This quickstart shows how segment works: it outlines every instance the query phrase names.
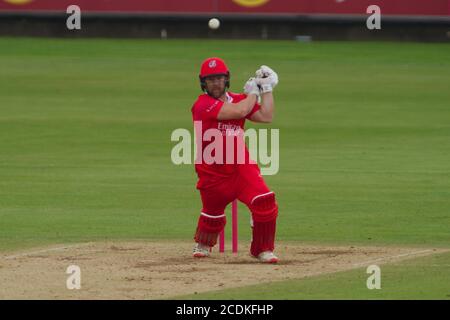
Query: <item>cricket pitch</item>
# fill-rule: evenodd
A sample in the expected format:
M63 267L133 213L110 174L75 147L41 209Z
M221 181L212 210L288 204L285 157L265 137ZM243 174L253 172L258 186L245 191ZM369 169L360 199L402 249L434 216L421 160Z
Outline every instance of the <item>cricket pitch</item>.
M192 243L160 241L141 242L116 242L88 243L76 245L56 246L0 255L0 299L168 299L178 296L263 283L308 277L365 267L374 264L379 265L447 251L443 249L381 247L365 247L343 246L338 247L310 246L279 242L276 251L282 261L277 265L264 265L248 255L247 248L249 243L240 243L240 251L236 256L229 252L221 254L216 249L210 258L197 259L191 258ZM68 275L65 270L71 265L78 265L81 271L81 290L69 290L66 286Z

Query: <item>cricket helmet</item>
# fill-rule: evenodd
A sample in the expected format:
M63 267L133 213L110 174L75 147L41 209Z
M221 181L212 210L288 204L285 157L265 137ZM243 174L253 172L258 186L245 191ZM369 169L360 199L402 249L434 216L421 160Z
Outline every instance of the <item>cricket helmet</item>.
M206 85L205 80L208 76L219 75L225 75L226 77L225 87L229 89L230 83L230 74L229 70L224 61L220 58L214 57L210 57L212 58L208 58L202 63L200 72L199 77L202 91L206 91Z

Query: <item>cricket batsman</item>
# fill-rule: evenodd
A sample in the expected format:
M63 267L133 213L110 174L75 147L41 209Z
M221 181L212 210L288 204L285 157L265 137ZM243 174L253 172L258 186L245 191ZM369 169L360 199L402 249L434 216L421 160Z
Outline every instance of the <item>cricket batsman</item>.
M228 91L230 84L230 73L224 61L216 57L206 59L202 64L199 77L202 93L195 102L191 110L195 125L201 124L201 138L208 129L217 129L223 134L223 161L211 163L207 161L198 161L198 154L203 155L203 151L214 141L206 141L196 138L197 156L195 167L198 177L197 188L200 192L202 208L194 238L196 243L193 250L193 257L198 258L208 257L226 223L225 209L229 203L237 199L245 204L250 210L252 217L252 238L250 254L263 263L277 263L278 259L274 252L274 246L278 208L274 192L269 189L260 173L260 169L254 161L250 161L249 152L243 143L245 163L234 161L230 164L226 159L229 152L236 151L236 142L233 148L226 148L227 137L231 136L235 139L243 139L243 135L245 120L262 123L272 123L274 108L273 88L278 84L278 76L271 68L264 66L257 70L254 78L250 78L245 84L244 93L240 94ZM235 153L231 158L235 161L237 157Z

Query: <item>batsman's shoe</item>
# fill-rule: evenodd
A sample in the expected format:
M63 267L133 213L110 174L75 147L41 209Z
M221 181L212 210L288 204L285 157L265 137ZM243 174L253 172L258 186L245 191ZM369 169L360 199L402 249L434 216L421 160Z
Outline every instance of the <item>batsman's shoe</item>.
M209 246L201 244L202 243L196 243L193 250L193 257L197 258L201 258L208 257L210 254L211 249Z
M279 260L277 256L276 257L272 251L265 251L261 253L257 257L259 261L263 263L277 263Z

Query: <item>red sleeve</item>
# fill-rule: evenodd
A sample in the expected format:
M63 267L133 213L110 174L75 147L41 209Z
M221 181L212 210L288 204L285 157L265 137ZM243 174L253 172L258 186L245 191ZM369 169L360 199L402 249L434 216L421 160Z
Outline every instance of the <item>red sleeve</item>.
M250 119L251 116L256 112L261 109L261 105L257 103L255 103L254 107L252 109L248 115L247 113L246 119Z
M196 103L193 108L193 112L194 120L199 120L204 121L217 119L217 116L223 106L224 102L219 100L208 97L200 98Z
M261 109L261 105L256 102L251 111L247 114L245 118L250 120L250 117L256 112ZM248 97L247 96L246 94L241 94L238 96L238 100L240 101L243 100Z

